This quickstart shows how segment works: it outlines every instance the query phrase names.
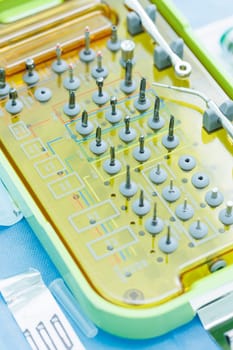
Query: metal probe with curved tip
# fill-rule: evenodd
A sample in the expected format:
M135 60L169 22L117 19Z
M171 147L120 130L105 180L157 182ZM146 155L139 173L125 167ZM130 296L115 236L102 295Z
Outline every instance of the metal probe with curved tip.
M145 10L137 0L125 0L124 4L130 9L137 13L141 21L142 25L147 32L155 41L158 44L164 49L169 56L171 60L177 78L181 79L185 79L189 77L191 73L192 69L191 65L187 62L182 60L179 56L174 53L166 41L163 37L159 32L156 26L147 14Z
M173 86L165 84L154 82L152 85L164 88L172 89L173 90L182 92L198 96L199 97L203 100L204 100L208 108L212 109L216 114L217 115L222 126L226 131L233 141L233 125L221 111L214 101L209 98L204 94L201 92L188 88Z

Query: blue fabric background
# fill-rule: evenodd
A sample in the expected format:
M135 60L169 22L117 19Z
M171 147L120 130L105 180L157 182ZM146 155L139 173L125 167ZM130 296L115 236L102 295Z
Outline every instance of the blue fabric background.
M23 220L9 228L0 228L0 279L19 273L23 272L30 267L37 269L41 272L43 280L47 285L54 279L60 276L58 272L31 229L24 218ZM161 337L148 340L137 341L118 338L100 330L97 336L92 339L85 338L80 331L73 325L87 349L94 350L120 349L163 350L215 350L219 349L205 331L196 317L192 322L169 333ZM5 303L0 296L0 350L29 350L27 343L20 331Z
M227 17L233 16L233 0L172 0L176 6L184 15L189 21L193 28L198 28L214 22L223 19ZM232 25L233 27L233 22Z

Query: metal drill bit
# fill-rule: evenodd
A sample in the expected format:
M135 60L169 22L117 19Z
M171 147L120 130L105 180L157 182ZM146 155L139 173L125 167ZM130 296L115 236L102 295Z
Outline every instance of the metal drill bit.
M26 72L23 76L23 80L28 86L32 86L36 84L39 80L39 76L35 69L35 64L33 59L31 58L27 58L25 62ZM62 65L59 65L59 69L61 66ZM56 64L56 61L55 63L52 64Z
M131 86L132 84L132 69L133 65L131 60L127 60L125 70L125 85L127 86Z
M111 35L111 39L110 37L111 40L111 43L116 43L118 40L117 28L114 24L112 27Z
M174 116L171 115L170 118L168 133L168 134L163 136L162 139L162 143L165 148L167 148L168 152L169 152L175 148L179 145L179 138L175 135L174 134Z
M123 40L121 43L121 59L120 61L124 68L127 61L128 60L133 60L134 58L134 53L135 45L134 41L130 40Z
M169 192L173 192L173 179L170 180L169 188Z
M116 110L117 98L114 96L113 95L110 99L111 110L111 114L114 115L116 115Z
M98 78L97 76L96 82L98 89L98 90L93 93L92 96L93 101L98 105L103 105L109 100L109 96L107 92L103 91L104 78L103 76L99 76Z
M108 49L112 51L113 52L115 52L119 50L121 46L121 42L118 37L117 31L117 27L114 25L112 25L111 36L109 40L107 41L107 45Z
M157 95L155 98L154 108L153 115L153 122L158 122L160 118L159 114L160 106L160 99Z
M128 116L126 116L124 120L125 124L125 134L130 134L130 117Z
M130 166L128 165L126 165L126 180L120 184L120 191L122 195L128 199L132 197L136 194L137 190L137 186L132 180L131 182L130 175ZM136 207L138 207L138 201L136 201ZM135 211L134 208L133 210Z
M81 119L81 123L82 127L86 127L85 128L88 126L88 114L86 110L85 109L82 113Z
M108 146L106 142L103 140L102 139L102 131L100 126L99 125L96 129L96 132L95 139L91 141L89 145L90 149L94 154L99 155L103 154L107 150ZM108 164L109 166L109 162L108 160Z
M0 89L1 89L5 88L6 84L5 74L5 70L4 68L0 68Z
M139 94L138 99L135 100L134 103L135 108L139 111L142 112L146 111L150 106L151 105L150 98L149 100L146 96L146 79L144 78L142 78L140 84Z
M103 164L103 167L106 172L111 175L114 175L118 173L121 169L121 164L119 160L115 158L115 148L116 147L112 146L110 148L110 159L105 160ZM125 186L124 187L125 189Z
M185 197L183 205L183 211L185 212L187 209L187 200Z
M166 243L167 245L171 244L171 237L170 228L170 224L167 228Z
M200 218L198 218L196 224L196 229L199 230L201 229L201 223Z
M14 88L9 88L8 92L9 96L9 100L7 102L6 101L5 108L10 114L15 115L19 113L20 113L23 108L23 104L18 98L18 94L16 89ZM8 87L8 84L7 85Z
M217 187L216 187L212 189L211 196L212 199L216 199L218 195L218 191L219 192Z
M66 115L72 118L76 116L80 111L80 107L78 103L76 103L76 100L75 91L71 90L68 90L69 96L68 102L63 106L63 110Z
M135 149L134 147L133 154L132 152L134 158L139 162L141 163L146 161L150 158L151 154L151 152L148 147L144 147L144 137L142 134L139 138L139 147L138 145Z
M26 61L25 66L26 64L26 68L28 72L28 74L29 76L33 76L34 72L33 73L35 66L35 64L33 59L32 58L28 58Z
M102 97L103 95L103 86L104 78L102 77L100 77L96 79L96 83L98 88L98 97Z
M98 51L97 56L97 69L95 69L99 72L102 72L103 71L102 62L102 55L101 51Z
M233 208L233 202L232 201L228 201L227 203L226 210L226 216L231 217L232 216Z
M69 71L69 82L72 83L74 82L74 72L73 65L71 62L69 65L69 69L68 67Z
M114 166L115 164L115 148L116 147L112 146L110 148L110 166Z
M17 101L18 95L17 90L15 88L11 88L9 92L9 97L11 101L11 105L14 106L17 104L16 99Z
M69 109L74 109L76 105L76 101L75 92L71 90L69 90L69 98L68 105Z
M139 96L138 101L139 104L144 104L146 101L146 97L145 93L146 87L146 79L144 78L142 78L140 84Z
M167 139L170 141L173 141L174 139L174 116L171 115L170 118L169 126L168 135Z
M126 179L125 188L129 189L131 188L131 184L130 171L130 166L128 165L126 165Z
M56 59L52 64L52 70L57 74L61 74L67 70L68 68L68 64L61 58L62 52L62 48L60 44L58 43L56 46L55 53L56 51Z
M144 205L144 194L143 190L140 190L139 201L139 205L138 203L139 207L143 207Z
M96 129L96 145L97 147L101 146L102 140L102 131L100 126L99 125Z
M221 222L225 225L233 225L233 201L228 201L226 204L226 208L222 209L219 213L219 218Z
M161 171L160 168L161 170L160 166L160 163L158 163L156 167L156 171L155 171L157 175L160 175Z
M90 52L90 33L88 25L85 29L85 54L89 54Z
M155 225L157 221L157 203L154 203L153 211L152 224Z
M144 137L142 134L139 138L139 151L140 153L144 153L145 149L144 151Z
M57 65L60 65L61 63L61 54L62 52L60 44L58 43L56 46L56 53L57 61Z

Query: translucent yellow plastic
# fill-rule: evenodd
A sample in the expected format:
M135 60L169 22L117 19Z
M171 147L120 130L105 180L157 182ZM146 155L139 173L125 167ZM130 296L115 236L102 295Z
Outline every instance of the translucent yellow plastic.
M110 108L109 103L99 108L92 100L92 94L98 88L90 72L95 63L86 64L79 61L77 49L64 54L62 58L75 65L74 72L82 82L76 96L82 112L85 108L95 128L101 126L103 140L107 143L108 149L102 156L96 156L90 150L90 142L95 139L95 131L85 138L80 135L74 129L81 113L72 120L64 114L63 107L68 99L68 93L61 83L68 73L58 76L50 70L52 60L38 65L37 70L40 75L39 86L50 88L53 96L49 102L40 103L34 99L34 88L27 88L22 81L21 73L10 76L9 81L18 88L19 97L24 104L23 112L14 117L5 111L6 100L1 102L0 127L0 144L3 152L41 212L56 233L59 239L93 291L104 300L119 308L135 310L153 308L158 305L162 306L192 290L194 283L210 275L210 266L220 258L226 261L227 265L232 265L233 227L223 225L218 218L219 213L233 197L232 168L232 142L222 128L208 135L202 126L202 117L205 107L202 101L192 96L152 87L153 81L183 86L190 86L204 92L219 105L228 98L190 51L185 46L185 59L192 64L193 71L190 81L180 81L176 79L172 67L160 72L153 66L153 53L154 45L145 32L134 37L136 63L133 69L133 76L138 88L132 95L126 96L120 89L120 83L124 76L124 70L119 63L120 53L112 53L106 47L107 38L92 41L91 45L94 50L101 50L103 54L103 64L109 68L109 75L104 82L104 89L108 94L117 96L119 108L124 116L129 115L131 119L131 127L136 130L137 136L132 143L126 144L119 139L118 133L124 126L124 120L112 126L105 118L105 114ZM152 116L155 94L161 97L160 115L165 119L165 126L157 132L152 131L147 124L148 118ZM145 113L138 113L133 104L137 98L141 76L147 79L146 94L152 105ZM131 178L138 186L138 193L128 201L119 191L119 186L126 178L126 164L131 166ZM153 204L157 202L157 215L165 222L164 230L154 238L145 228L145 221L153 215ZM179 139L179 146L169 152L162 144L162 137L168 134L168 126L171 113L175 118L175 134ZM103 168L103 163L109 158L109 147L115 145L116 158L121 162L122 170L116 175L110 176ZM166 235L168 224L171 228L171 234L178 242L178 249L170 254L163 253L158 246L159 240ZM151 206L150 212L143 218L137 217L132 208L133 202L138 198L141 189ZM151 157L142 165L131 156L142 134L145 138L145 146L151 151ZM199 241L189 235L189 224L199 219L208 226L208 235ZM218 208L210 208L205 201L205 193L217 186L224 196L224 201ZM180 198L175 203L169 203L162 197L162 191L172 179L181 192ZM194 218L184 222L178 219L174 210L187 199L194 209ZM125 26L126 11L121 3L110 2L119 14L119 38L131 38ZM155 185L149 180L149 172L159 164L167 172L168 178L163 184ZM191 178L196 172L202 172L209 177L209 186L199 190L192 185ZM157 26L170 43L177 36L165 21L157 14ZM179 158L184 155L195 157L196 165L192 171L183 171L178 164ZM109 329L105 319L104 328Z
M24 70L24 63L28 56L34 59L36 64L46 61L55 57L55 47L58 42L61 46L64 53L76 49L83 44L84 38L84 29L88 23L91 33L92 39L97 39L110 34L110 20L116 23L117 19L116 14L110 11L109 8L98 0L68 0L61 5L38 13L34 16L28 17L16 22L1 26L0 43L0 65L5 67L8 75Z

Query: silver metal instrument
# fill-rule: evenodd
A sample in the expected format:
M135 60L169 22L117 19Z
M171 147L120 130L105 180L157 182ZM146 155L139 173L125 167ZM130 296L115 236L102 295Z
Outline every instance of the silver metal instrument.
M164 49L169 56L171 60L177 78L181 79L185 79L189 77L192 71L192 69L191 65L187 62L182 60L179 56L174 53L166 41L160 33L157 28L144 9L138 1L139 0L125 0L125 5L130 9L136 12L140 18L142 25L147 32L155 41L158 44Z

